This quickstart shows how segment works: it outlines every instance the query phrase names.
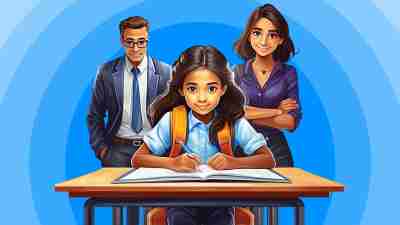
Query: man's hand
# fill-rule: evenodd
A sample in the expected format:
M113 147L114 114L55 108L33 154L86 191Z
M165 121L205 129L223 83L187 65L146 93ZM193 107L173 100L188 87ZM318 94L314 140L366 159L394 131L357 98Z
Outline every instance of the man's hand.
M100 150L100 159L103 160L107 153L108 149L109 148L105 147L101 149Z
M290 111L294 110L298 108L298 105L296 101L290 98L289 98L282 100L279 105L278 108L279 109L283 111L284 113L288 113Z
M198 156L195 154L190 154L186 153L174 158L173 165L173 169L179 172L192 172L196 171L201 162L199 156Z
M212 168L216 170L222 170L229 169L233 169L233 165L234 157L222 153L218 153L216 154L208 160L208 165Z

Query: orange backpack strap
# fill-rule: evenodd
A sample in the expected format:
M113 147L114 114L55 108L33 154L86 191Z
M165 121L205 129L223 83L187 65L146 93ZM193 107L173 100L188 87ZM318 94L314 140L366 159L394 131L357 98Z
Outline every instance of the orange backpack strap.
M173 108L170 119L171 147L169 157L174 157L178 156L181 152L181 147L182 147L181 143L185 143L186 139L187 131L187 123L188 125L186 108L184 105L180 105Z
M232 143L231 127L229 122L225 122L225 124L222 130L221 130L217 133L218 141L220 149L221 152L228 155L233 156Z

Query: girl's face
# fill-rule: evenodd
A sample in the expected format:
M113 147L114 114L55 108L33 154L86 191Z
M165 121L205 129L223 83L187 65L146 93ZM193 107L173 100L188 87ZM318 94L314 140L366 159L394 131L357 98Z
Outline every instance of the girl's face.
M283 39L279 35L277 28L273 25L271 21L263 17L255 23L250 32L248 39L253 49L257 55L262 57L267 56L272 54L281 43L282 45Z
M207 115L215 109L226 90L226 86L222 86L221 82L217 75L211 71L206 69L198 69L186 75L183 84L182 89L179 91L182 96L185 97L186 104L196 113L202 115Z

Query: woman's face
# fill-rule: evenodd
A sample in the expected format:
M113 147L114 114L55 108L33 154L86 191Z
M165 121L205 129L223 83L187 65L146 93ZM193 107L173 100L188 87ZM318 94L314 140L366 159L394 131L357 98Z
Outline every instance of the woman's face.
M257 21L251 29L248 39L253 49L257 55L262 57L267 56L272 54L281 43L282 45L283 39L279 35L277 28L273 25L271 21L263 17Z
M180 94L185 97L186 104L196 113L202 115L207 115L215 109L226 90L226 86L223 86L220 80L216 74L209 70L205 69L198 69L186 75L184 80L182 89L180 90Z

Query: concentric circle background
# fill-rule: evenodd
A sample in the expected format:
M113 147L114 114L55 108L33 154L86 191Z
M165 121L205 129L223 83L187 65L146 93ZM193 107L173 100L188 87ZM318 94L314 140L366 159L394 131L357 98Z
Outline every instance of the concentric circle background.
M0 64L2 69L0 87L0 100L1 180L0 191L3 204L0 211L2 224L82 224L82 209L83 199L69 199L66 194L53 192L53 184L83 174L101 167L89 147L85 119L93 79L98 65L123 53L118 41L118 24L121 19L133 15L142 15L151 21L150 44L149 53L169 63L185 48L195 44L213 44L224 52L232 64L241 62L232 51L232 43L239 35L251 10L265 2L257 1L162 1L38 1L17 0L0 8ZM398 143L400 81L397 56L400 49L400 17L395 9L399 7L395 0L355 1L286 1L272 1L284 14L288 21L298 54L291 61L298 69L304 117L297 131L288 135L297 166L345 184L345 192L333 194L330 198L306 199L306 224L397 224L399 182L397 172L397 162L400 157ZM102 208L97 215L98 224L109 224L110 210ZM291 210L282 210L280 218L282 224L291 224Z

